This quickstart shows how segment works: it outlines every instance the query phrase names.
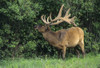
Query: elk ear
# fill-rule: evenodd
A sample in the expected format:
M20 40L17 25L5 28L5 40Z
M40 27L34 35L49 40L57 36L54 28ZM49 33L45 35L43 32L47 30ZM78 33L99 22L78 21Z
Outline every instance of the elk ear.
M50 31L51 30L49 25L45 25L46 29L46 31Z

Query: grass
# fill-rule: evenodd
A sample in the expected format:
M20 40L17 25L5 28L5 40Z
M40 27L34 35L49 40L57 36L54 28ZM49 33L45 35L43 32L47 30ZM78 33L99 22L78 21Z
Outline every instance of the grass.
M88 55L84 58L77 58L75 57L71 58L67 58L64 60L60 59L56 59L55 57L55 59L49 58L44 59L42 58L28 59L24 59L24 58L12 60L12 59L5 60L1 60L0 63L0 68L100 68L100 54L96 55L98 56L94 56Z

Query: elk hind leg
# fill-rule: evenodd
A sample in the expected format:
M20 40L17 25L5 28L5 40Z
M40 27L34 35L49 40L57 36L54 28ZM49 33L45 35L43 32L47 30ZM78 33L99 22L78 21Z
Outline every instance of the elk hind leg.
M61 50L59 48L58 53L58 58L61 58L62 54Z
M79 50L77 49L75 49L77 53L77 56L79 59L80 55Z
M79 43L79 45L82 51L83 57L85 57L85 52L84 45L84 41L82 39Z

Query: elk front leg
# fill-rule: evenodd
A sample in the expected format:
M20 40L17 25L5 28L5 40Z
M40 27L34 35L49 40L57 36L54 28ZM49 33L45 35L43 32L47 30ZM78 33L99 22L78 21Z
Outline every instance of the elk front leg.
M66 46L63 46L63 51L62 49L63 55L62 53L63 59L65 59L66 51Z

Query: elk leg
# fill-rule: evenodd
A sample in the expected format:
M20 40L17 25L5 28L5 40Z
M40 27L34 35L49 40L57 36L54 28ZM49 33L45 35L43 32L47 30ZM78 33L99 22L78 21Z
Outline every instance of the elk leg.
M62 49L63 55L62 53L63 59L65 59L66 51L66 46L63 46L63 51Z
M60 48L58 51L58 58L61 58L61 53L62 55Z
M78 49L76 49L77 55L78 53L77 57L79 58L80 57L80 53L79 53Z
M84 43L80 42L79 45L82 51L83 57L85 57L85 52L84 47Z
M80 57L80 53L77 45L74 49L76 54L78 58Z

